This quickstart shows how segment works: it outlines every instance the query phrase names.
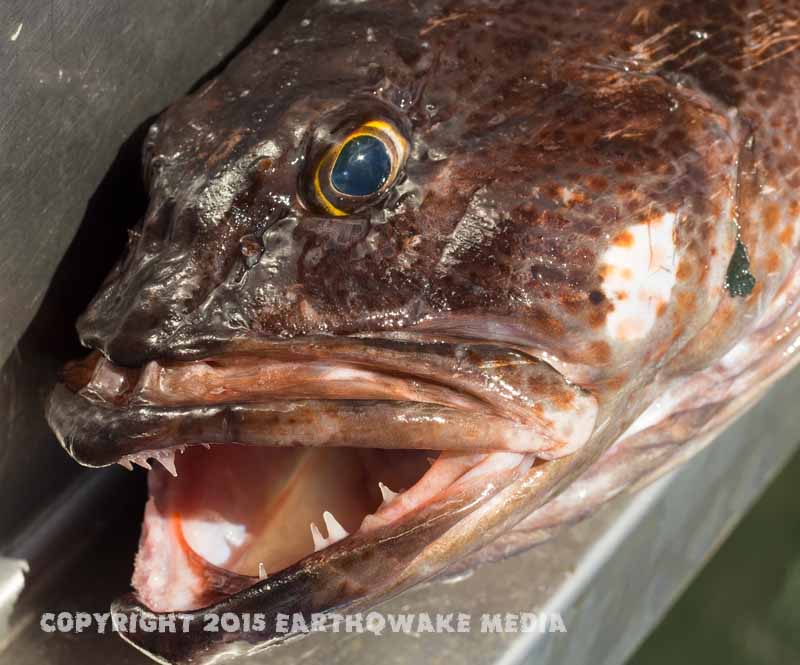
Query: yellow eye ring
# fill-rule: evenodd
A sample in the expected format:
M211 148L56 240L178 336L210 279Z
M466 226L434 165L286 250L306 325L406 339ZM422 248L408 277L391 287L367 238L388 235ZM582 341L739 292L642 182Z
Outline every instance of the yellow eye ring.
M338 143L330 147L320 159L313 172L313 196L320 207L331 216L340 217L350 214L347 209L350 205L361 205L388 190L394 183L400 170L405 163L409 149L409 143L392 123L382 120L373 120L363 124ZM337 176L346 185L338 188L334 182Z

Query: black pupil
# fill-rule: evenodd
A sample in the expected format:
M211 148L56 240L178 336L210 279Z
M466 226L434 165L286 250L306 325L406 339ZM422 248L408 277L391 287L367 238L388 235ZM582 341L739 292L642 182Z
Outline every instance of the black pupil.
M391 172L391 159L386 147L383 142L373 136L363 135L354 138L347 142L339 154L331 172L331 180L335 189L342 194L349 196L365 196L377 192L387 180Z

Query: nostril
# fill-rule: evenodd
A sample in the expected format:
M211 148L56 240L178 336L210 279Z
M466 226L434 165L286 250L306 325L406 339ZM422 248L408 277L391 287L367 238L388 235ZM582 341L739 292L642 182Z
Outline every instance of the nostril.
M265 250L265 236L270 229L278 222L286 218L289 210L287 206L280 204L275 204L266 216L264 220L257 225L255 231L241 237L239 243L239 248L247 266L249 268L258 263Z
M264 246L261 238L253 234L244 235L240 240L240 250L248 267L251 267L257 263L261 256L264 250Z

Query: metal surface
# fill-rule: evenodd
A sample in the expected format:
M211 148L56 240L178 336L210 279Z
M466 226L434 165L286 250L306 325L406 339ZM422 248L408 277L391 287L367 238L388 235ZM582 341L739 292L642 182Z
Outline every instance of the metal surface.
M226 56L266 12L270 0L169 0L87 2L83 0L4 0L0 5L0 176L4 185L0 189L0 283L14 285L0 290L0 363L4 362L14 345L35 314L64 251L84 215L86 204L110 167L121 144L145 122Z
M470 633L355 635L314 634L250 660L250 664L288 665L300 662L350 663L494 663L509 665L532 661L540 665L619 665L631 653L797 447L799 424L794 401L800 389L800 370L784 378L756 406L689 463L635 495L618 498L585 522L564 529L552 540L520 556L483 567L459 582L436 582L410 591L381 606L382 612L467 612L473 617ZM69 560L64 570L37 586L42 569L32 562L29 578L34 585L24 593L15 615L15 639L0 661L19 665L91 663L142 664L150 662L112 634L42 634L38 624L41 611L105 611L111 599L127 588L142 500L136 477L124 477L128 482L111 487L93 515L82 508L73 512L74 528L81 534L94 525L84 549ZM481 613L530 612L546 610L562 613L568 633L480 633Z
M169 0L87 2L80 0L23 1L5 0L0 5L0 289L0 471L0 554L12 536L82 472L55 444L42 416L43 402L63 361L80 353L73 323L124 246L126 228L141 214L145 201L139 177L141 138L150 118L220 63L266 16L271 0ZM65 253L80 225L80 232L65 257Z
M10 614L25 583L25 575L29 570L29 565L25 560L5 558L0 557L0 651L3 647L3 635L8 635Z

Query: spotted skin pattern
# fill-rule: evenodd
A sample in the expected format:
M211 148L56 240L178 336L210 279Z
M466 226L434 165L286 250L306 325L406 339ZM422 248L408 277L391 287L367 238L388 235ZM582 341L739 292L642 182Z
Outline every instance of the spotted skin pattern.
M128 250L78 324L82 340L118 366L141 367L150 362L189 362L260 345L355 343L384 353L389 343L414 346L489 343L542 360L534 380L514 379L524 399L541 400L545 386L558 386L562 422L576 389L597 403L596 423L584 446L534 468L440 534L435 548L399 539L392 553L375 546L355 577L341 577L355 559L313 558L284 581L292 591L233 596L226 608L277 607L301 597L303 610L378 600L450 565L467 554L509 553L539 540L552 526L581 517L608 497L675 464L737 414L796 362L800 284L800 5L796 2L753 0L444 1L427 3L386 0L371 2L292 2L218 78L170 108L152 125L143 161L152 202ZM409 141L410 153L395 184L371 204L344 218L322 214L309 198L308 178L318 160L335 142L375 118L390 123ZM147 649L178 661L214 651L213 637L194 633L163 640L142 635ZM49 418L77 447L82 430L68 425L56 399ZM389 583L379 563L390 560L405 573ZM468 367L488 367L479 353Z

